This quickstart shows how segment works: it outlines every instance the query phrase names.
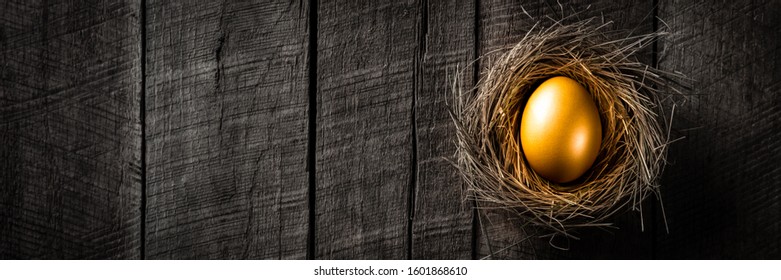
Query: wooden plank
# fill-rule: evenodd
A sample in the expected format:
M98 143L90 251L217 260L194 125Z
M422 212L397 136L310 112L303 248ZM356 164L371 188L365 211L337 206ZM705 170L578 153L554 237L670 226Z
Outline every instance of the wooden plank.
M308 70L307 65L308 34L307 27L308 8L306 2L268 3L264 1L188 2L149 1L147 25L147 112L148 170L147 257L152 258L231 258L305 259L308 224L308 189L306 163L307 139Z
M92 3L77 2L49 3L45 1L11 1L0 5L0 39L2 57L0 61L0 189L0 259L111 259L139 258L141 254L141 207L140 160L141 156L140 109L141 75L139 13L140 1L107 1Z
M418 2L408 0L383 4L366 2L322 1L318 8L317 130L316 179L316 257L328 259L401 259L407 257L408 235L408 204L414 158L413 154L412 119L414 80L419 12Z
M781 101L781 51L781 17L781 3L774 1L735 1L714 3L709 1L661 1L659 15L676 35L664 42L665 56L661 58L660 65L664 70L681 72L693 79L691 97L679 101L674 122L675 136L687 138L671 146L669 159L673 164L667 168L663 187L663 198L671 233L659 232L659 256L663 258L710 259L746 259L781 258L781 192L778 182L781 178Z
M472 257L472 204L464 199L463 184L455 168L445 158L452 158L455 151L455 129L448 112L448 104L452 104L453 98L451 86L457 70L462 71L459 76L466 91L473 85L473 68L470 64L475 57L474 52L475 3L466 1L424 1L422 31L420 35L420 47L419 58L421 70L418 75L420 90L416 97L415 118L417 145L417 183L414 197L412 258L417 259L468 259Z
M642 232L638 213L632 212L616 216L610 221L620 229L607 231L599 229L586 229L576 233L580 240L555 239L553 241L536 237L540 232L532 227L522 226L524 222L506 211L481 211L479 222L481 226L477 232L477 256L482 258L653 258L654 224L646 217L646 231ZM494 50L517 43L536 22L550 23L548 18L559 19L565 16L571 16L570 20L584 19L595 17L613 22L611 29L632 31L636 34L653 32L652 1L642 0L615 3L611 1L593 1L589 3L553 1L527 1L523 3L504 0L485 0L479 2L479 54L484 55ZM485 71L490 67L490 63L495 56L487 56L480 59L480 70ZM651 64L652 60L651 49L638 56L639 61ZM557 246L569 248L565 251L551 248L551 242ZM645 209L653 209L653 203L645 203Z

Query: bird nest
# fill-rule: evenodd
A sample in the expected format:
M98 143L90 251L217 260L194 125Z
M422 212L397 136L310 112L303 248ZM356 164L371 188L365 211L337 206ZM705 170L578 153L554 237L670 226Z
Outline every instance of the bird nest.
M547 235L573 237L572 230L577 228L610 225L607 218L619 211L630 209L642 212L641 202L652 195L659 197L659 177L665 164L669 131L660 96L674 89L668 79L670 75L634 59L635 53L653 43L662 33L656 33L612 39L618 32L605 30L608 24L594 24L594 19L568 24L556 22L549 27L541 28L536 25L522 39L494 61L472 91L463 91L456 80L453 87L457 102L450 106L457 133L456 165L467 186L470 197L476 201L478 209L500 208L510 210L527 222L541 227ZM602 127L602 140L597 158L589 170L577 180L566 184L553 183L534 172L525 158L520 143L520 122L525 103L529 96L541 82L555 76L566 76L578 82L588 90L598 108Z

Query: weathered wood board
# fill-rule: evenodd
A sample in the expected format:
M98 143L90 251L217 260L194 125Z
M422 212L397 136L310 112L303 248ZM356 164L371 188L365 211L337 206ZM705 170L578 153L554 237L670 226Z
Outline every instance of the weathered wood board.
M139 24L139 1L118 1L50 3L46 1L9 1L0 5L0 134L0 252L0 258L19 259L88 259L139 258L141 254L141 128L140 124L141 62L141 40Z
M415 86L415 71L418 43L419 6L413 1L402 1L384 4L370 3L347 3L343 1L322 1L318 7L317 131L316 182L316 257L328 259L403 259L408 257L408 207L415 159L413 153L413 97Z
M190 2L150 1L147 5L147 86L146 90L147 130L147 176L146 257L151 258L221 258L301 259L306 257L308 222L308 183L306 170L308 94L308 8L305 2L277 3L233 1L217 2L202 1Z
M455 168L448 159L452 160L455 150L455 129L447 110L454 100L452 88L456 76L466 91L473 85L474 36L475 24L474 3L467 1L423 1L423 20L420 27L417 83L418 87L415 98L415 124L417 156L416 181L414 199L411 258L416 259L468 259L472 257L472 203L466 200L464 194L464 186Z
M679 98L673 125L674 138L686 137L671 146L669 157L671 164L666 170L663 183L663 198L670 234L660 230L658 241L658 258L730 259L781 258L781 164L781 21L781 3L774 1L738 1L732 2L688 1L661 1L659 14L674 34L661 45L660 68L683 73L692 78L690 96Z

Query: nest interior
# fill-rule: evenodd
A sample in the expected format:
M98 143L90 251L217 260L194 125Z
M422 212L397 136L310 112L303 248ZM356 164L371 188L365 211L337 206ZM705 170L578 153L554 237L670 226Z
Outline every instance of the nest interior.
M573 237L572 229L583 227L611 225L605 219L620 210L628 208L642 212L641 202L650 195L659 195L658 178L664 167L669 135L659 96L672 88L667 79L669 75L637 61L633 54L654 42L662 33L618 37L620 32L606 30L609 23L595 24L596 19L567 24L556 22L545 28L535 26L516 44L500 55L482 75L475 89L464 91L454 82L455 101L451 111L457 134L456 165L468 188L468 192L482 210L499 208L512 211L528 223L539 226L549 234ZM597 159L587 173L577 180L563 185L550 182L535 173L524 158L519 140L519 126L523 108L528 97L541 82L555 76L565 76L576 80L588 90L599 110L603 132L602 141Z

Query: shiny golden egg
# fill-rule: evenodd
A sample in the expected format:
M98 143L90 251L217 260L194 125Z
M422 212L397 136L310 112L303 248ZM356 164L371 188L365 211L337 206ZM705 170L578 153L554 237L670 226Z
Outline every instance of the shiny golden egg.
M520 129L521 146L525 157L530 166L536 173L549 180L558 183L570 182L582 176L593 164L598 154L602 140L602 128L598 109L591 96L585 88L576 81L570 78L559 76L546 80L536 88L530 96L522 114Z

